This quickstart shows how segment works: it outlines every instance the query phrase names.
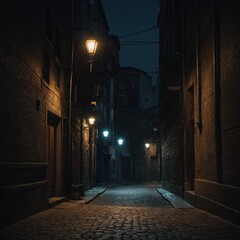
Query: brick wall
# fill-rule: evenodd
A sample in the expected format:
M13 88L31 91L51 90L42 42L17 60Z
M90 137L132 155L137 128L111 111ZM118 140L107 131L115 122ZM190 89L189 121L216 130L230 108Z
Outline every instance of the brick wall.
M170 123L162 139L161 151L162 171L162 179L163 187L168 190L182 197L182 173L183 169L182 162L182 137L181 120L180 116L175 116L175 120ZM173 109L176 111L179 109L175 108Z
M189 85L193 84L194 94L194 139L195 145L194 150L194 186L190 189L195 191L195 202L196 206L225 217L235 221L240 215L234 211L239 209L229 197L230 196L239 198L240 194L239 187L240 181L236 169L240 168L237 158L239 150L236 144L239 134L239 107L237 103L239 100L239 89L240 85L238 80L239 70L239 51L238 47L239 39L237 32L240 22L238 15L240 4L236 1L192 1L195 10L195 14L189 22L189 16L194 11L186 4L185 11L185 34L186 38L184 43L185 51L185 70L187 68L185 82L185 94L187 93ZM188 145L185 145L184 149L185 155L185 165L193 164L186 156ZM185 116L184 131L187 137L188 127L188 115ZM189 104L185 98L184 108L186 114ZM190 40L189 35L196 35L195 42ZM196 66L188 67L196 58ZM189 180L185 175L185 180Z
M59 61L61 72L61 85L60 90L56 88L55 58L54 47L49 42L43 32L44 28L45 5L38 2L31 4L27 0L23 3L15 1L10 4L4 4L1 8L1 12L2 20L0 24L2 30L0 34L0 71L1 75L0 92L0 128L1 142L0 151L1 159L0 161L1 221L0 225L5 225L27 216L48 208L48 177L47 173L48 169L48 125L50 120L50 115L57 119L56 132L56 174L55 179L56 183L54 195L63 196L63 158L62 137L62 117L67 114L63 111L63 105L66 101L65 96L65 83L64 78L67 74ZM50 57L50 80L49 85L42 77L42 57L43 45L48 49ZM65 47L68 48L68 42L65 42ZM54 17L54 24L57 20Z
M222 159L223 179L223 183L235 186L240 187L240 177L237 171L240 167L239 157L240 153L239 147L237 143L240 136L240 113L239 109L240 95L239 93L240 89L240 84L239 80L240 70L239 66L240 62L240 54L239 47L240 37L238 33L238 30L240 26L240 22L239 15L240 5L238 1L232 1L229 3L222 1L218 7L220 28L220 36L221 40L220 47L220 63L221 99L221 122L222 144Z
M181 47L182 38L181 31L181 6L180 2L174 1L160 1L160 78L160 117L161 127L160 131L161 135L161 145L162 177L163 187L168 190L173 192L178 195L182 196L183 169L182 150L182 127L181 123L182 119L182 108L181 104L182 100L181 87L182 82L181 59L182 58Z
M178 165L178 152L183 151L183 161L179 164L184 167L184 185L179 182L184 189L184 197L196 206L239 223L239 208L236 203L235 199L240 199L240 181L238 172L239 166L239 149L238 145L240 120L239 114L239 92L240 88L239 77L239 36L238 31L240 24L239 11L240 5L239 1L199 1L195 0L187 1L160 1L162 8L162 23L162 32L160 40L160 56L162 71L162 88L161 99L163 103L162 116L162 132L164 136L162 146L163 170L163 186L170 190L173 182L174 170ZM167 67L171 62L172 51L177 45L171 45L175 38L182 41L182 49L183 85L183 105L177 98L173 105L164 90L171 82L164 70L169 71ZM174 29L180 27L173 21L177 18L170 14L176 10L176 4L182 5L178 12L182 17L182 34L176 30L177 35L172 34ZM169 121L169 109L182 110L182 127L180 121ZM170 142L174 143L181 128L183 132L183 145L179 142L172 148ZM174 73L173 69L169 72Z

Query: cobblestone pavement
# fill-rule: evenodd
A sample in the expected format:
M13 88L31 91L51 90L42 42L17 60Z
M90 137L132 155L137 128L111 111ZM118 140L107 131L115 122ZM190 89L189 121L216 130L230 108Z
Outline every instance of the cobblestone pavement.
M0 230L0 239L7 240L46 240L51 239L55 240L86 239L152 239L160 239L164 240L181 239L216 240L235 240L240 239L240 226L234 224L200 210L193 208L178 209L169 207L157 207L137 205L124 206L120 205L107 205L97 203L97 199L90 204L83 204L76 201L72 201L66 202L48 210L32 216ZM137 187L143 196L145 191L140 190L140 186ZM109 194L107 190L102 196L106 195L109 199ZM116 198L111 188L110 193ZM128 189L133 189L130 185ZM120 187L120 191L124 188Z
M172 205L167 201L162 198L159 192L156 191L156 185L154 184L133 184L131 185L126 185L109 188L105 193L101 195L92 202L91 203L91 204L102 205L110 205L125 206L129 206L140 207L138 206L147 207L172 207Z

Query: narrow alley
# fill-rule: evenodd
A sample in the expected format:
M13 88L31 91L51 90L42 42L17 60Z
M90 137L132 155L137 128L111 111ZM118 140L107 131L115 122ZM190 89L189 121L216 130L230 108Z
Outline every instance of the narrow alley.
M240 226L195 208L173 208L171 204L163 198L156 190L160 186L152 184L127 185L109 187L104 192L101 186L102 194L86 204L80 201L68 201L50 209L27 218L7 227L0 231L0 239L7 240L44 240L49 239L53 240L84 239L155 239L184 239L215 240L235 240L239 239L240 233Z
M240 104L240 0L234 0L31 0L2 0L0 8L0 220L0 240L87 240L102 239L217 240L240 240L240 234Z

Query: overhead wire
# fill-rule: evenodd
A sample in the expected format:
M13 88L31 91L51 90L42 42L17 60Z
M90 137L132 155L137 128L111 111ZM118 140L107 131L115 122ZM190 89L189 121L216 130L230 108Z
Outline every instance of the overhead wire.
M121 39L136 35L150 31L157 29L159 29L159 26L154 26L152 27L135 32L134 32L127 34L123 35L119 37L121 47L122 46L147 46L152 45L159 44L159 41L152 41L136 40L121 40ZM150 72L155 72L153 71L147 71ZM132 51L132 49L130 50L129 48L129 51ZM140 53L141 55L143 54L141 53ZM139 55L139 50L138 53ZM145 53L144 54L145 56Z
M127 34L119 37L119 39L131 36L143 33L149 31L153 30L158 28L158 26L154 26L154 27L149 28L139 31Z
M151 41L121 41L120 44L123 45L148 45L155 44L159 44L159 42Z

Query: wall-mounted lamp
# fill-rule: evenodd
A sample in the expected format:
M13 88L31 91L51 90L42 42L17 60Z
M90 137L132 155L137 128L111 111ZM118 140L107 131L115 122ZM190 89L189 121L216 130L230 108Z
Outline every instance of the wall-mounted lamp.
M105 130L103 131L103 135L106 139L109 135L109 131L108 130Z
M150 145L149 143L145 143L145 148L148 149L149 149Z
M118 145L122 145L123 144L123 140L124 139L120 138L118 140Z
M95 39L89 38L91 39L88 39L85 41L87 49L89 55L95 55L97 49L98 43Z
M91 116L91 117L88 118L88 119L90 126L94 125L95 121L95 118Z
M97 49L98 43L98 42L92 32L90 32L85 42L88 53L90 57L90 72L92 72L92 65L93 57L95 54Z

